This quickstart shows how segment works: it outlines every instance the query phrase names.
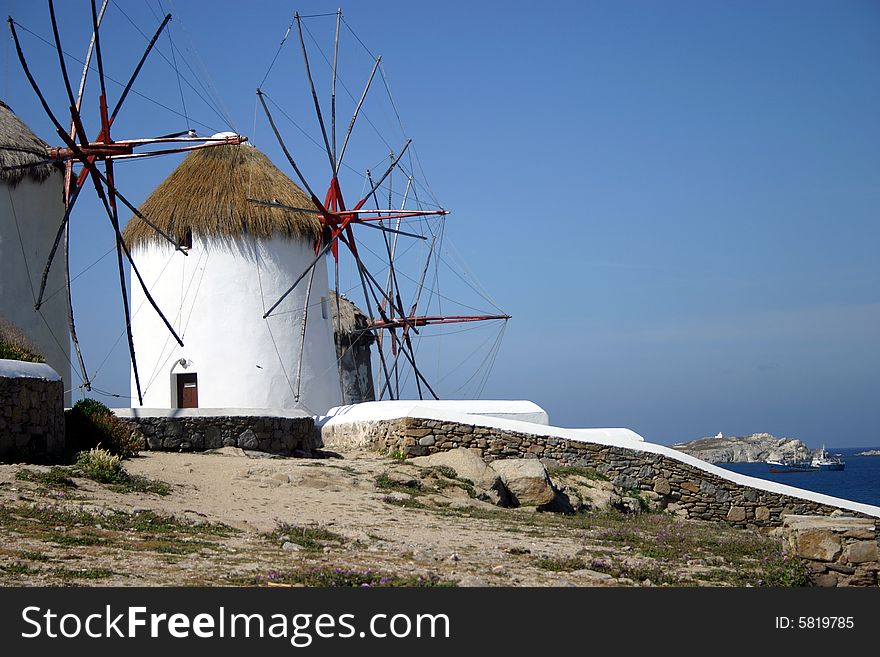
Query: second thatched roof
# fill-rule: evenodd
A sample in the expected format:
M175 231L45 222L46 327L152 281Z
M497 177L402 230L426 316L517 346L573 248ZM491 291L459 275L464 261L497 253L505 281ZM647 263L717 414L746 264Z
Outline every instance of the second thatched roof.
M149 220L171 236L183 242L187 231L204 239L235 240L245 237L269 238L274 235L311 240L318 238L321 227L317 214L284 210L250 202L248 198L277 202L287 206L312 210L316 208L307 195L262 153L249 144L216 146L192 151L183 161L152 193L139 209ZM124 231L125 240L131 246L165 241L158 233L137 217L132 217Z
M48 155L47 144L37 137L26 124L19 119L4 101L0 100L0 181L14 186L26 177L40 183L60 168L58 164L46 162Z

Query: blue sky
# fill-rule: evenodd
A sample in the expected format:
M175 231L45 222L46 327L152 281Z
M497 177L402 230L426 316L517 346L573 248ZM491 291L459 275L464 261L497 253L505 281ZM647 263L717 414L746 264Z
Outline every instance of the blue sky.
M767 432L835 446L880 445L880 52L880 6L875 2L668 2L429 3L385 2L343 4L346 20L382 61L406 130L388 122L391 140L412 137L434 193L452 212L446 234L481 283L512 318L483 397L533 399L562 426L627 426L653 441L666 443L714 434ZM239 2L161 2L173 15L172 36L221 101L217 113L185 87L183 101L201 133L235 126L291 174L255 107L254 95L295 9L304 14L334 12L337 6L318 2L260 2L243 13ZM75 303L88 359L101 365L101 389L126 393L128 376L124 340L107 353L122 328L112 275L113 258L106 258L77 280ZM287 44L264 86L308 130L315 130L297 51ZM51 144L57 141L24 80L8 37L2 51L0 91L15 111ZM133 96L115 134L160 134L187 127L186 120ZM108 67L122 79L140 54L143 40L117 12L104 44ZM112 246L112 235L95 211L83 204L74 270L85 268ZM169 158L130 166L120 174L122 190L139 203L178 162ZM53 51L28 34L23 40L29 59L59 114L65 106ZM146 67L137 89L178 112L183 107L173 71L159 59ZM88 27L72 2L58 3L66 48L80 56ZM5 1L4 11L41 36L51 35L42 2ZM119 3L143 31L154 29L159 2ZM352 56L343 79L357 94L371 65L350 42ZM301 152L305 167L324 180L319 151L306 144ZM317 41L332 33L332 17L307 22ZM445 339L452 356L469 353L471 343L455 344ZM296 130L288 124L283 130L295 144Z

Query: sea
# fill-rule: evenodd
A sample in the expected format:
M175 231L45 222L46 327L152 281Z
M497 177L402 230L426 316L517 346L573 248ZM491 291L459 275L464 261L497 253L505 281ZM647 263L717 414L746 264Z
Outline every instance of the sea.
M825 471L770 473L767 463L720 463L716 465L735 472L853 501L880 506L880 456L855 456L859 452L880 449L879 447L837 448L827 447L829 454L840 454L845 462L845 469L841 471Z

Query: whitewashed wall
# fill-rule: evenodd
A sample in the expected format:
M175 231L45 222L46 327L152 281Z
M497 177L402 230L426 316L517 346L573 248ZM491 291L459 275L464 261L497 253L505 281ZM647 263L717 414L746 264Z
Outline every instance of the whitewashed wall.
M67 392L71 389L70 342L67 319L68 311L63 252L60 248L47 283L45 302L41 309L45 323L34 309L43 269L64 211L62 195L63 176L58 171L40 184L26 177L13 187L0 181L0 314L21 328L42 351L48 364L61 375ZM65 395L65 405L70 403L70 393Z
M176 253L169 244L133 248L132 254L153 296L184 341L185 347L179 347L145 298L134 276L132 286L133 331L145 408L169 408L177 405L175 374L197 372L199 406L207 408L301 408L317 415L340 403L340 389L328 307L322 312L321 298L329 296L325 259L318 263L312 285L303 359L300 404L295 398L302 319L307 287L306 277L266 321L261 316L305 269L314 256L312 244L275 237L271 240L244 239L235 243L204 242L196 235L189 256ZM136 389L132 375L132 406L137 406Z

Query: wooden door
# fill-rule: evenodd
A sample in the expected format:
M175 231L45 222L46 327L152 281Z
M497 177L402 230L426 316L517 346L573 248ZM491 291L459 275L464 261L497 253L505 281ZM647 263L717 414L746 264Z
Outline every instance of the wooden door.
M179 408L198 408L198 398L197 373L177 374L177 396Z

